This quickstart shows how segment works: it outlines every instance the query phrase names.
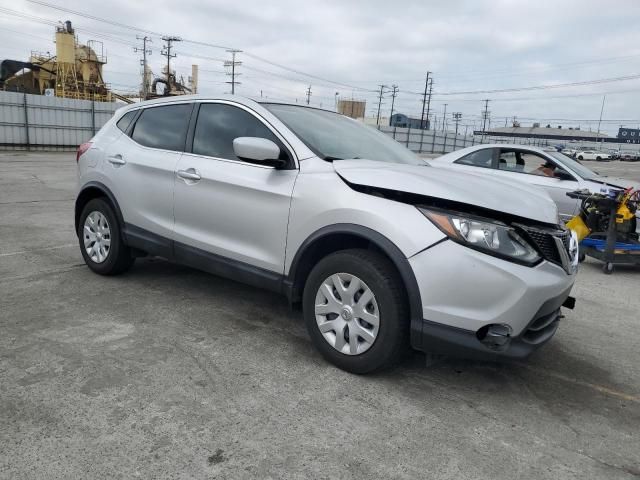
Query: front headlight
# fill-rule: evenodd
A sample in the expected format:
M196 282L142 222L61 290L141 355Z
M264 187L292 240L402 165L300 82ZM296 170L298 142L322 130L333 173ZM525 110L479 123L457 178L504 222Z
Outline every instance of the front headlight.
M459 243L474 249L496 256L527 265L532 265L538 262L541 258L537 251L512 228L501 222L459 213L434 210L418 207L420 211L451 239Z

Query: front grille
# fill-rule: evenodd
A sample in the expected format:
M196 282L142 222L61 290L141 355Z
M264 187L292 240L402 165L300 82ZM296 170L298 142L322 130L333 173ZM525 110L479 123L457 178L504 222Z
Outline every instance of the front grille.
M520 227L525 231L526 235L534 245L540 252L545 259L560 265L562 264L562 259L553 237L560 238L565 249L568 252L570 248L571 234L569 230L564 229L553 230L527 226Z

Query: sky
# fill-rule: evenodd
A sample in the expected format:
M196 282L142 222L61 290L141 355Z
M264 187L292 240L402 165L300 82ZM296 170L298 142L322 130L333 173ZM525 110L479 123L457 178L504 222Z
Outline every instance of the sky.
M460 129L480 128L484 99L489 99L491 126L511 125L514 116L524 127L536 123L596 130L603 103L601 131L615 135L620 124L634 128L640 126L640 0L491 0L405 0L401 2L375 0L273 1L250 0L110 1L80 0L16 0L0 3L0 59L27 60L31 50L55 52L53 24L70 19L82 44L91 39L103 41L108 61L104 68L105 80L118 92L137 92L140 82L140 53L133 52L137 36L148 35L152 40L149 61L152 71L158 75L167 58L161 56L162 34L182 37L183 41L175 44L176 55L171 66L186 79L193 63L200 65L199 93L217 94L231 91L223 62L231 58L228 48L240 49L236 94L305 103L305 91L311 86L310 105L334 109L336 97L367 100L366 116L376 116L380 85L385 85L380 116L390 115L392 85L399 87L393 111L420 117L426 73L432 71L433 87L431 118L441 125L446 103L447 127L453 128L453 113L461 112ZM65 12L45 4L74 11ZM587 85L561 86L581 82Z

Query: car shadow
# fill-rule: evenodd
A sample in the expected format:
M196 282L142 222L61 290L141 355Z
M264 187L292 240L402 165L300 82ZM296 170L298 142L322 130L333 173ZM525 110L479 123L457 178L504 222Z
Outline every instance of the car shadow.
M394 368L367 375L367 381L380 383L409 395L424 395L428 390L441 389L463 395L481 395L503 399L510 396L534 398L563 413L569 405L574 410L602 413L603 409L626 404L639 406L640 399L632 386L618 383L612 374L600 364L595 356L587 357L571 351L558 339L553 339L528 359L516 362L484 362L444 357L428 360L424 353L412 352ZM232 281L203 272L155 258L139 259L134 268L124 276L119 277L119 281L141 283L160 290L179 308L182 302L196 301L205 308L221 308L219 304L234 305L228 310L230 324L248 335L262 336L264 329L277 330L279 334L285 334L293 354L303 362L309 362L311 368L336 368L327 364L313 347L306 331L300 308L291 308L283 296ZM193 317L184 320L194 323ZM640 422L640 411L636 410ZM603 403L603 397L610 401Z

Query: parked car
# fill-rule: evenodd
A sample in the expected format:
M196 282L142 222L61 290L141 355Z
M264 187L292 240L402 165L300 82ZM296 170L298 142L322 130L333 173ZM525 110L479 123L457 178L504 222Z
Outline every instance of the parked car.
M482 358L523 358L549 340L558 328L561 306L573 306L569 294L574 282L578 256L576 236L559 223L556 206L545 192L516 183L434 168L395 141L372 128L336 113L298 105L261 103L238 97L181 96L139 103L120 109L92 140L77 150L79 191L75 204L75 223L82 255L89 268L100 275L114 275L129 270L137 256L154 255L286 295L293 304L300 303L312 342L326 359L348 372L365 373L395 362L410 346L424 351Z
M584 150L576 152L576 158L579 160L587 160L606 161L611 160L611 155L603 152L590 150Z
M567 221L578 212L580 201L568 197L566 193L585 188L592 192L597 192L609 186L624 188L631 187L640 188L639 184L631 180L601 176L578 161L556 151L514 144L485 144L465 148L431 160L431 165L462 171L486 174L497 178L515 180L542 188L547 191L557 204L562 219Z
M621 162L622 161L626 161L631 162L640 161L640 153L622 153L620 157Z

